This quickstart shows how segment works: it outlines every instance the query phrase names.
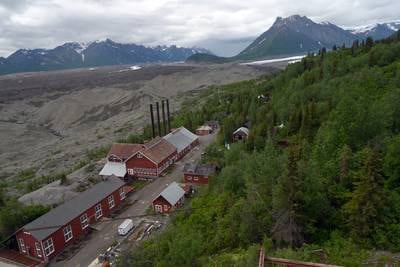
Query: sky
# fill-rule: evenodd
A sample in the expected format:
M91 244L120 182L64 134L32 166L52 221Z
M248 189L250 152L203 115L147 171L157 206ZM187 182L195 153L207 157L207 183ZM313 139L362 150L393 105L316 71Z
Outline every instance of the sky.
M132 42L149 46L160 45L201 46L209 49L217 55L226 56L234 55L246 46L257 36L268 29L273 23L277 16L285 17L295 14L305 15L317 22L329 21L338 25L348 27L395 20L400 20L400 0L305 0L301 1L277 0L118 0L0 0L0 56L6 57L16 50L22 48L52 48L69 41L86 42L108 38L118 42Z

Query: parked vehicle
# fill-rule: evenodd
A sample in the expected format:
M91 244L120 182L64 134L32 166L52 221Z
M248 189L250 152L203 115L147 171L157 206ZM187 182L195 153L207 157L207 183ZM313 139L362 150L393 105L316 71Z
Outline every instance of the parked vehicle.
M118 230L118 234L123 236L127 234L134 226L132 219L126 219L126 221L125 219L121 225L119 225Z

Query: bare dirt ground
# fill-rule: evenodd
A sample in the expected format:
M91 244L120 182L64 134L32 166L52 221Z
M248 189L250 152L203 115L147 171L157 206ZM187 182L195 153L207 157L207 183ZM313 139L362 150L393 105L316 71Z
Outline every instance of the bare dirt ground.
M272 66L243 66L231 64L219 65L202 65L171 64L146 66L138 70L130 70L128 66L121 66L34 73L26 73L0 76L0 182L16 179L21 170L32 169L36 176L57 172L75 165L90 149L110 144L117 139L139 131L149 120L148 103L165 97L170 98L173 112L178 110L182 99L180 93L203 89L211 85L225 84L253 78L276 71ZM70 187L60 188L54 183L54 194L59 195ZM20 196L24 190L14 188L10 193ZM44 189L41 194L45 196L49 192ZM84 175L75 175L79 181ZM66 197L74 195L66 192ZM26 198L26 202L33 198ZM37 202L41 202L40 197Z

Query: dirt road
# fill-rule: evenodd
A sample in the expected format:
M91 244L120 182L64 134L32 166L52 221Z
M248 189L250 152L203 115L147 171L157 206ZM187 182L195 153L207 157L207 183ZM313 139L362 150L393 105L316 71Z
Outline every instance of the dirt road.
M215 140L216 134L199 137L200 145L189 153L180 161L176 163L174 168L171 173L164 177L162 177L147 185L140 190L132 194L128 200L138 200L131 207L119 215L120 217L144 214L148 206L151 205L153 199L173 181L180 182L182 181L182 168L185 163L198 160L201 158L201 154L207 146ZM85 267L96 258L99 254L103 252L112 244L114 240L119 240L120 238L117 234L117 229L121 221L118 220L110 222L105 222L101 226L102 230L94 233L90 236L90 239L85 242L86 244L69 260L50 264L50 266L74 266Z

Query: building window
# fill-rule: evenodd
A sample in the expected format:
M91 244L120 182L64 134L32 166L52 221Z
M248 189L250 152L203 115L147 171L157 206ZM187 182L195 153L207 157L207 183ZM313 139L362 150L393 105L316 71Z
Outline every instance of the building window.
M156 212L160 212L161 214L162 210L162 205L155 205L155 210Z
M80 220L82 229L84 229L89 225L88 222L88 218L86 213L82 215L81 214Z
M42 253L40 245L38 242L35 242L36 253L38 257L42 257Z
M192 176L187 176L187 180L190 180L188 181L192 180Z
M167 211L169 207L168 205L164 205L164 210Z
M142 154L138 153L137 156L137 158L142 158L143 157Z
M196 176L194 176L193 180L196 181L198 181L198 177Z
M113 195L111 195L108 197L108 201L109 207L110 209L114 207L115 206L114 199Z
M63 229L65 242L67 242L73 238L72 229L71 230L71 225L69 225Z
M48 256L54 252L54 247L52 238L47 239L44 243L43 241L44 252L45 250L45 255Z
M119 191L120 198L121 200L125 199L126 195L125 197L125 192L123 188L120 188Z
M19 240L21 251L24 253L26 253L26 248L24 242L24 241L21 237Z
M101 203L99 203L99 204L95 206L95 216L96 220L100 218L102 216L102 212Z

